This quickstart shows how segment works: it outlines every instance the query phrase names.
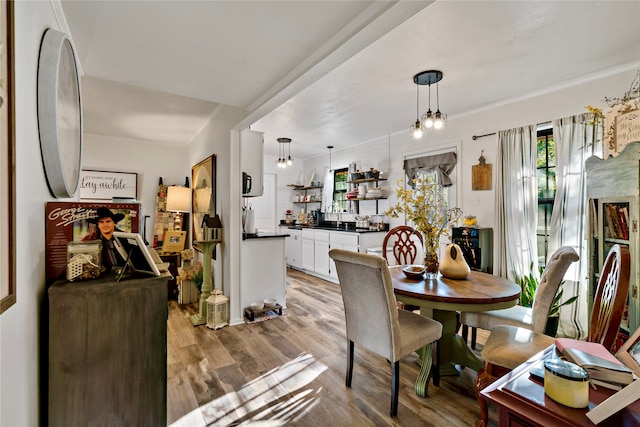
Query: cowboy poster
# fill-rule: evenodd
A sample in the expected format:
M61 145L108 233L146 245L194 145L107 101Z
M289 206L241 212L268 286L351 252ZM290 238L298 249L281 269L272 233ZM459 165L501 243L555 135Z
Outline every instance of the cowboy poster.
M46 239L45 255L46 259L46 279L48 284L65 277L67 258L67 243L71 241L80 241L99 232L97 212L107 212L114 221L118 231L139 233L140 203L109 203L99 202L95 203L73 202L47 202L46 207L46 221L45 225Z

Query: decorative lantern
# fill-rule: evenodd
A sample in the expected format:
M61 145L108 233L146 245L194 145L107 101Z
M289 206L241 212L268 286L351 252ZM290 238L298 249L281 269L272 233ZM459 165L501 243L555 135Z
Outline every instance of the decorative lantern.
M211 217L209 214L205 214L202 221L201 228L202 226L203 241L208 242L222 242L222 227L220 219L216 213L215 217Z
M212 329L216 329L221 328L229 324L228 320L229 306L229 299L218 290L214 290L213 294L207 298L206 302L207 304L206 326Z

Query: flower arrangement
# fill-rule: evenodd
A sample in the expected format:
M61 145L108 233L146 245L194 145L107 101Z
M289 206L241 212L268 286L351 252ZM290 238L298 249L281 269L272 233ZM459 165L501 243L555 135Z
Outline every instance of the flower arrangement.
M187 267L178 267L178 279L185 281L193 281L195 284L197 289L201 292L202 282L203 284L203 279L202 264L197 263Z
M396 219L400 214L404 214L413 224L416 229L421 232L424 238L425 250L425 267L428 273L437 273L438 267L438 258L437 251L442 234L449 236L448 225L457 223L463 213L459 207L447 208L442 198L439 184L437 184L433 175L421 175L417 178L412 180L414 188L405 189L404 180L399 180L396 190L396 194L399 203L388 210L384 214Z
M184 261L191 261L193 258L194 254L193 249L186 249L181 252L181 259Z

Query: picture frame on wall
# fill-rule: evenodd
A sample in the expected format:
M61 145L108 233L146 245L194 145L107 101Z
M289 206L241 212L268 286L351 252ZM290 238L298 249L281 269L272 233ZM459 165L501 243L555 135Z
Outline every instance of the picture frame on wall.
M171 252L171 253L183 251L185 245L187 232L185 231L171 230L166 232L164 237L162 249L163 252Z
M192 220L193 242L194 248L198 250L197 242L203 240L202 223L206 213L211 217L215 216L216 210L216 155L211 155L192 167L192 181L193 191L192 204L193 222Z
M137 196L137 173L90 170L83 169L81 172L80 183L80 200L99 200L110 201L114 199L121 199L136 200Z
M622 362L638 376L640 376L640 328L638 328L632 335L620 348L616 353L616 357Z
M0 233L3 237L0 241L0 314L16 303L16 269L15 246L16 237L15 230L16 213L15 194L15 90L14 75L14 57L13 2L2 0L0 4L0 149L1 153L0 182Z
M92 237L97 231L97 209L105 207L115 214L119 214L122 218L117 221L116 226L117 231L138 233L140 220L140 204L136 203L75 202L47 202L45 206L45 279L49 285L57 280L64 279L67 266L67 243L72 242L85 241Z

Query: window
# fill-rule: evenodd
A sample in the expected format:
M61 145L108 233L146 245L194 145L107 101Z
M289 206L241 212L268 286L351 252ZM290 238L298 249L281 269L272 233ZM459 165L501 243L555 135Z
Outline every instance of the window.
M449 187L444 187L440 181L439 183L439 174L432 170L432 171L419 170L416 174L416 178L421 178L425 179L425 182L429 184L434 183L436 184L436 191L437 191L435 199L437 204L440 208L439 209L443 212L449 209Z
M342 212L346 211L347 207L347 202L346 195L348 187L347 183L349 174L348 173L348 168L343 168L341 169L336 169L334 172L334 183L333 200L337 203L339 207Z
M541 268L545 266L549 255L548 251L549 229L556 191L556 156L552 128L539 128L537 134L537 162L538 208L537 239L538 254L539 256L538 264Z

